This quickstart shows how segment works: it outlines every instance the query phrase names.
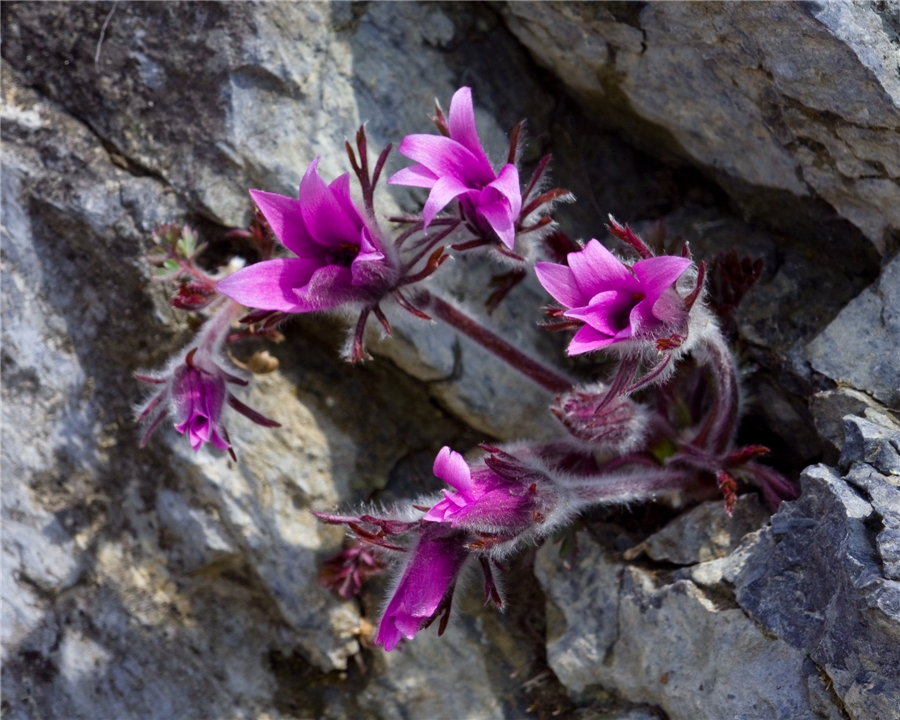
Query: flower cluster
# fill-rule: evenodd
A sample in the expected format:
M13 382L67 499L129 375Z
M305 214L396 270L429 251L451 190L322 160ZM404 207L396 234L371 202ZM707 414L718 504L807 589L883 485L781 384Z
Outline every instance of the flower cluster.
M482 445L483 454L472 461L446 446L436 455L432 473L446 486L442 493L359 514L315 513L324 522L348 526L354 542L324 565L319 581L345 598L355 596L369 577L390 569L395 575L375 640L389 651L439 619L439 635L446 628L459 579L471 569L482 572L485 602L504 607L502 574L520 549L573 529L580 513L597 505L622 505L651 500L683 503L721 496L729 513L740 490L755 486L773 506L797 493L792 484L758 459L767 449L734 444L742 405L738 372L716 313L725 321L762 271L760 263L725 253L714 266L709 292L705 263L694 263L687 242L675 255L663 252L664 234L656 227L654 243L609 216L608 233L622 244L617 255L595 238L583 244L564 235L552 216L558 202L573 199L564 188L547 188L550 157L542 158L523 185L518 160L523 124L512 129L506 162L491 163L478 136L471 89L462 87L453 96L447 117L438 105L434 119L439 134L408 134L397 150L414 163L389 177L388 184L429 190L426 202L416 216L387 218L398 227L389 233L379 224L374 192L392 145L384 147L370 171L365 128L345 148L360 191L354 195L349 171L328 183L319 174L319 157L312 160L301 181L297 198L250 189L256 215L251 227L229 235L256 243L260 261L211 275L196 264L203 247L189 228L161 227L151 259L158 278L176 286L173 307L209 316L196 338L169 362L166 371L136 376L158 389L138 410L138 419L148 425L143 441L168 417L196 451L204 444L234 453L222 419L228 407L265 426L278 426L241 402L228 388L248 384L250 377L226 359L225 345L249 337L278 339L282 322L292 314L331 311L354 318L346 355L353 363L369 358L363 343L367 322L373 315L387 334L393 330L384 309L392 304L424 321L437 320L474 341L557 397L547 416L558 432L553 441L522 441L499 447ZM431 279L450 256L482 247L487 262L503 262L505 272L491 278L490 311L531 271L557 305L547 307L547 329L574 333L567 347L569 356L608 353L619 363L604 379L582 384L509 342L441 293ZM246 367L270 370L277 364L267 357Z

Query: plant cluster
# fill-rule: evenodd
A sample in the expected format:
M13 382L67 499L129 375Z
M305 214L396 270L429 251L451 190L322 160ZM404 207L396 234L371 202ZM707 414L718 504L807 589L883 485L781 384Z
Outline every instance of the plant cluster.
M468 566L482 570L485 602L504 607L503 565L521 548L564 530L587 508L662 499L684 504L720 493L729 513L741 485L755 486L773 507L797 494L792 484L756 459L768 451L760 446L734 446L741 408L740 378L720 324L760 274L761 264L724 254L709 274L704 263L695 263L686 242L677 254L664 253L659 230L654 244L609 216L608 231L623 244L618 256L594 238L582 245L561 233L552 215L559 202L574 200L566 190L549 187L549 155L541 160L527 182L520 180L519 159L523 122L511 131L508 156L499 168L487 158L477 133L470 88L456 91L446 116L438 105L433 119L439 133L407 135L397 150L415 163L391 176L386 183L429 190L421 215L385 218L396 228L389 234L376 211L374 191L392 146L386 146L370 169L365 128L346 149L361 193L352 193L350 172L327 183L319 174L317 157L304 173L297 198L250 189L257 211L251 228L230 233L255 241L263 260L213 277L197 265L198 243L190 227L160 227L151 259L158 277L175 285L174 307L208 315L195 340L170 361L165 372L137 375L157 389L138 410L138 419L148 424L143 443L168 416L196 450L205 443L233 453L224 421L227 406L266 427L278 425L242 403L228 386L247 385L250 377L226 358L222 348L236 337L277 335L279 325L292 314L335 310L352 321L345 354L352 363L366 360L365 329L373 316L388 336L392 331L383 308L392 303L424 322L445 322L557 396L548 418L559 430L554 441L521 441L501 446L484 445L479 459L468 459L446 446L435 457L433 473L447 485L441 496L418 497L391 507L350 514L315 513L323 522L348 526L356 541L324 566L321 580L345 597L354 595L369 576L393 567L395 577L375 641L389 650L439 619L440 632L446 625L457 580ZM581 384L512 345L439 291L431 279L454 253L477 252L504 271L495 276L489 309L500 303L511 288L531 271L556 303L546 309L548 330L571 332L568 355L612 354L618 365L603 381Z

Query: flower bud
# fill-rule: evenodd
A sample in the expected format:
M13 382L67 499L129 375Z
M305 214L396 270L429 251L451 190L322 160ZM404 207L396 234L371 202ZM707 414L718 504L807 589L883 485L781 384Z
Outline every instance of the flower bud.
M590 388L575 388L559 397L556 406L550 409L570 434L579 440L589 444L592 448L618 452L626 452L639 446L645 437L649 416L644 408L626 396L620 395L607 402L608 387L601 384Z

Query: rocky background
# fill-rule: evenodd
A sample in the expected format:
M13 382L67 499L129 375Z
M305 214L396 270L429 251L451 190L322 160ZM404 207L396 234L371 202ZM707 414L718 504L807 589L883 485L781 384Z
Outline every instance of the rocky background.
M897 720L900 697L900 425L900 304L900 3L842 3L2 3L2 29L3 715L11 720L159 718L576 718L596 720L809 718ZM557 214L573 237L602 236L606 212L632 223L659 220L707 259L732 246L766 262L763 278L741 307L734 328L749 390L743 437L773 447L772 462L802 484L803 496L772 517L748 494L730 520L717 502L687 510L640 506L586 517L576 567L567 570L553 543L524 553L509 573L510 611L482 611L478 593L459 593L460 614L443 639L428 632L391 655L369 645L384 582L372 581L359 601L345 602L316 584L317 566L343 544L342 530L318 525L308 511L435 490L430 464L443 443L465 452L482 440L551 433L543 396L466 341L433 328L377 345L377 361L353 368L338 359L343 329L332 318L299 318L271 350L281 367L257 378L248 402L284 424L274 432L231 419L239 464L215 452L194 453L174 431L162 432L142 451L131 409L143 394L132 373L159 365L190 338L190 325L170 308L143 260L156 224L189 221L210 244L209 262L249 250L222 237L249 219L248 187L291 193L316 154L326 178L347 170L342 144L365 121L374 146L429 130L430 103L464 84L473 86L480 130L490 152L503 153L506 131L523 116L530 121L526 166L552 151L556 178L579 198ZM558 341L532 329L543 294L525 282L491 318L509 338L564 364ZM481 303L490 271L461 261L446 279L446 290ZM382 207L415 210L422 196L384 193ZM234 350L243 360L262 347L249 343Z

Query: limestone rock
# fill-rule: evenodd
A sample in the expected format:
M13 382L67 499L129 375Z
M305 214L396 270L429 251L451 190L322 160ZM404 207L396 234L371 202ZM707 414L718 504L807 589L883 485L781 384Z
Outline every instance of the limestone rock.
M844 383L869 394L890 407L896 407L900 401L900 256L886 265L878 281L847 305L825 330L807 346L807 354L814 369L838 382Z
M893 535L897 525L898 489L868 465L858 464L845 479L826 465L810 467L801 478L803 493L799 500L784 504L772 523L772 528L762 535L756 551L735 579L737 601L763 628L807 654L828 676L851 718L887 719L895 716L900 696L900 686L895 669L900 662L897 646L900 635L900 584L896 580L896 552ZM876 541L870 528L883 527Z
M850 388L839 388L835 390L819 392L810 399L810 407L818 433L839 450L844 447L845 440L844 425L844 417L848 415L863 416L868 410L882 412L886 409L867 395Z
M504 8L505 21L539 61L562 79L576 94L611 121L647 143L682 156L716 173L734 196L753 206L750 196L768 191L770 199L780 194L797 199L819 196L858 228L883 254L900 226L900 81L897 73L900 62L900 23L896 3L785 3L654 3L640 4L508 3Z
M576 700L589 701L597 687L615 691L631 701L659 705L672 720L727 717L734 715L749 718L840 718L834 703L822 704L828 693L814 666L786 642L766 637L742 610L716 592L709 593L688 578L670 582L617 559L588 540L575 571L563 570L549 544L539 552L536 569L548 598L548 615L557 619L548 629L548 658L551 666Z
M768 518L768 514L754 494L738 497L731 517L727 514L721 501L706 502L683 514L646 540L639 546L652 560L669 562L680 565L692 565L725 557L738 547L745 535L759 528Z

